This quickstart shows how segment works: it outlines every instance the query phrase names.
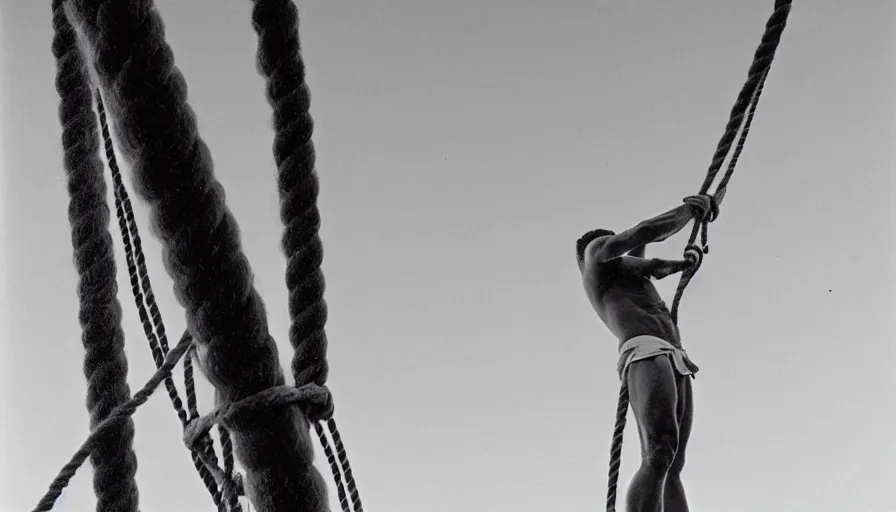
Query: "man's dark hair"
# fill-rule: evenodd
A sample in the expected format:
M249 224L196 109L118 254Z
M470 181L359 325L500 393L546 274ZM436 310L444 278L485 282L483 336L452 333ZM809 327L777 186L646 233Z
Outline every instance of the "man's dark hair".
M577 259L579 263L583 262L585 249L590 242L595 239L604 236L611 235L615 235L614 231L603 229L596 229L587 232L578 239L576 243L576 251Z

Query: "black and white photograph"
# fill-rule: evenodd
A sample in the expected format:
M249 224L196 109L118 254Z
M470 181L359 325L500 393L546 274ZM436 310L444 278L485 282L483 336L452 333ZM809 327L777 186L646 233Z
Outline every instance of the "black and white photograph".
M0 512L896 512L896 208L896 3L888 0L367 0L0 0Z

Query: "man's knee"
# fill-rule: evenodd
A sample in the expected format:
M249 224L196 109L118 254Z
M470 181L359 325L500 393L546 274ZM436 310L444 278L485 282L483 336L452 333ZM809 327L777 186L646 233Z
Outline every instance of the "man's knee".
M665 471L669 471L676 460L678 453L678 436L677 429L671 429L665 432L648 435L646 441L645 462L651 466Z
M685 455L684 450L679 448L676 452L676 454L669 469L669 476L679 475L683 470L685 463Z

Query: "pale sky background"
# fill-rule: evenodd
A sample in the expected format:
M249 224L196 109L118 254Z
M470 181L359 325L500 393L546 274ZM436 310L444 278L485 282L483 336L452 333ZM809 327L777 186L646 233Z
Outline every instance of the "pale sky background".
M313 99L327 285L330 378L339 422L366 509L370 512L602 511L617 393L616 342L588 306L574 261L574 239L594 226L621 230L677 204L698 189L772 8L773 0L584 1L462 0L303 1L301 35ZM718 221L710 228L710 252L680 311L683 342L702 371L695 382L696 418L684 479L693 510L731 512L894 512L896 501L893 261L894 21L895 6L886 0L810 0L795 3L747 145ZM50 2L1 1L0 6L2 222L3 470L0 511L30 510L88 433L80 334L52 56ZM178 65L189 83L190 101L227 193L285 362L291 357L269 109L255 65L256 40L247 0L157 0ZM214 511L181 441L180 425L163 390L135 414L142 511ZM134 197L153 284L170 334L181 332L185 324L139 198ZM140 388L154 370L131 297L122 254L118 259L132 391ZM90 465L81 468L55 511L86 511L94 507ZM635 425L628 423L620 483L625 488L640 459ZM685 232L647 254L676 258L684 247ZM199 403L208 412L214 403L206 385ZM675 278L660 287L670 302Z

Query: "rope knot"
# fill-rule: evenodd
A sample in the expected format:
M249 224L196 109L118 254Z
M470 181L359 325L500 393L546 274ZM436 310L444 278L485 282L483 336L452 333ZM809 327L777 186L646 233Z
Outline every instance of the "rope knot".
M702 262L703 264L703 257L704 251L699 246L691 244L684 248L684 259L688 260L691 264L691 268L695 267L699 267Z
M714 198L710 195L701 193L696 195L688 196L683 199L683 202L689 205L693 213L694 219L699 223L711 222L718 213L718 206L715 202Z
M213 461L213 447L209 432L216 423L225 426L238 416L290 405L298 405L313 424L330 419L335 411L331 391L325 386L312 383L298 388L284 385L269 388L238 401L229 403L209 415L192 417L184 427L183 442L191 451L195 450L218 484L229 494L236 496L244 495L242 476L238 473L227 474Z
M686 247L684 253L684 259L690 262L690 266L687 270L691 272L695 271L702 263L703 258L705 251L698 246L691 244Z
M332 394L326 386L312 383L297 388L292 386L284 385L269 388L235 402L229 403L210 414L200 417L193 417L187 424L184 429L183 441L188 448L194 449L202 436L208 433L215 424L227 425L231 421L239 416L294 404L298 405L311 422L317 422L331 418L334 412L334 406Z
M332 394L328 387L311 383L297 389L307 388L307 398L304 404L300 404L303 408L305 414L311 422L316 422L328 420L333 417L334 411L334 403Z
M714 222L718 217L720 213L720 208L717 199L715 195L708 195L710 202L710 210L706 222Z

